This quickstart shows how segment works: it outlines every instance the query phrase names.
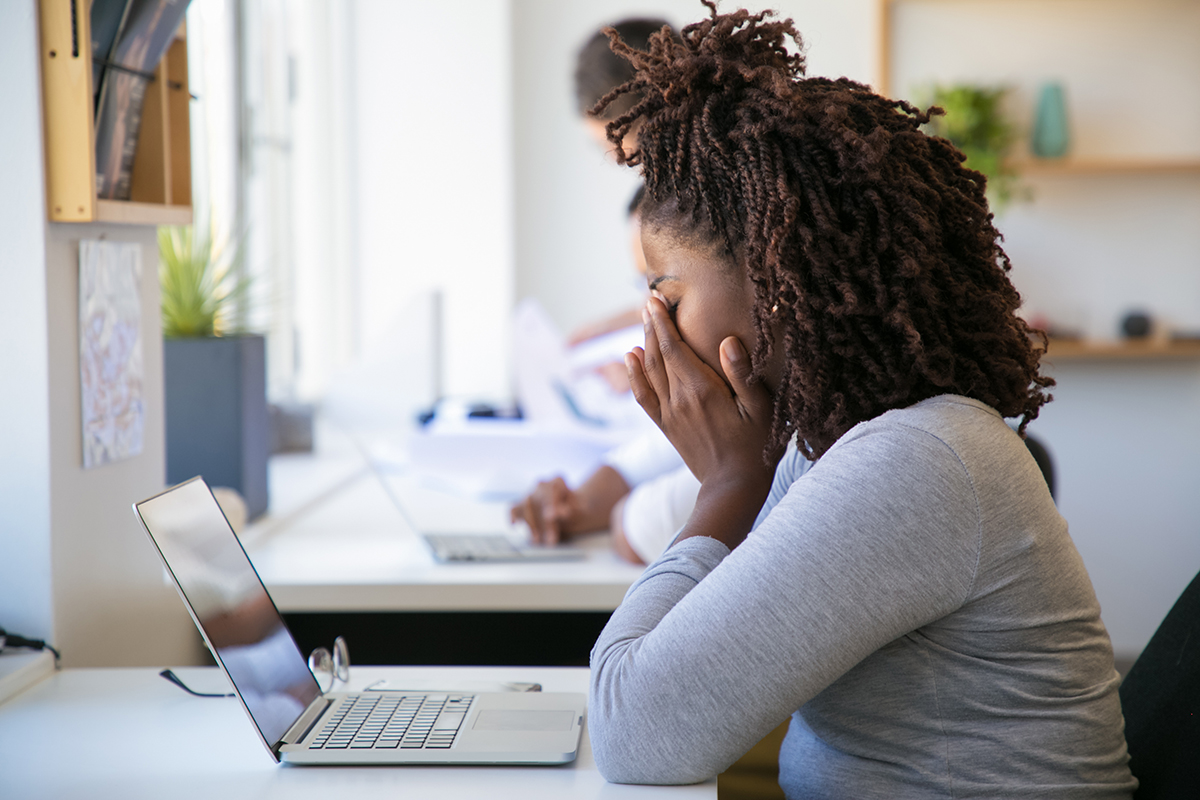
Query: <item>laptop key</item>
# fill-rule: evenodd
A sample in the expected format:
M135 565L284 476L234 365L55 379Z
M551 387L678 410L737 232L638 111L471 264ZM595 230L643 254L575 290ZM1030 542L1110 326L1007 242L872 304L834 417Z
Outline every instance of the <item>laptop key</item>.
M457 731L465 717L465 713L460 711L444 711L438 718L434 726L434 730L442 731L443 730Z

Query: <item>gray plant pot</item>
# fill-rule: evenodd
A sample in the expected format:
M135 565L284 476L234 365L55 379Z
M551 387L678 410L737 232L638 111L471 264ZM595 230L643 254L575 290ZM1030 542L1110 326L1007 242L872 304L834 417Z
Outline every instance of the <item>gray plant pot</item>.
M164 339L164 365L167 481L171 485L200 474L210 486L234 487L246 501L248 519L254 519L268 508L267 462L269 454L270 429L266 398L265 338L257 335L221 337Z

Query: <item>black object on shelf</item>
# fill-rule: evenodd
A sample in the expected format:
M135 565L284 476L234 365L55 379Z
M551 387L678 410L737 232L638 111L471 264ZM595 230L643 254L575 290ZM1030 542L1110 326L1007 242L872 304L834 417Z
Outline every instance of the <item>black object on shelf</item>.
M312 453L314 446L314 420L315 408L312 404L296 403L273 403L268 406L271 430L270 453Z
M1150 335L1152 327L1152 318L1146 312L1134 311L1126 314L1122 320L1121 325L1122 332L1125 337L1133 339L1144 338Z

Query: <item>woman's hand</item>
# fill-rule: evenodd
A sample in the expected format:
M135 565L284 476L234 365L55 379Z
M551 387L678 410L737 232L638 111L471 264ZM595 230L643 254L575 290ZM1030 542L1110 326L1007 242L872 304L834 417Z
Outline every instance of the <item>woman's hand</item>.
M773 400L762 382L750 383L751 363L747 351L737 337L729 336L720 343L720 360L725 379L703 362L681 338L663 303L657 297L648 300L645 318L646 348L635 348L626 358L631 388L638 402L671 441L696 477L704 484L713 473L765 472L773 476L773 465L764 464L763 455L772 422Z
M719 347L724 380L683 341L661 300L651 297L645 315L646 348L636 348L625 357L633 393L638 402L669 439L702 485L697 507L739 506L739 513L720 512L722 519L713 530L694 531L725 540L733 547L745 536L768 492L780 452L768 463L763 462L774 410L771 394L761 382L750 382L752 368L747 350L735 336L724 338Z

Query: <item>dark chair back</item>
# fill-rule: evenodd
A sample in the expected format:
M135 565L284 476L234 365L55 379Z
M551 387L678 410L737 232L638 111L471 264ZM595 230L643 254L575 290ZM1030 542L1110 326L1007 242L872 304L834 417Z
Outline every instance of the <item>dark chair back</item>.
M1131 758L1130 767L1140 784L1134 800L1196 800L1200 795L1200 575L1196 576L1176 602L1121 684L1120 695L1125 719L1125 732Z
M1025 438L1025 443L1027 447L1041 471L1049 489L1052 498L1056 497L1055 473L1053 463L1049 451L1040 441L1027 434Z

